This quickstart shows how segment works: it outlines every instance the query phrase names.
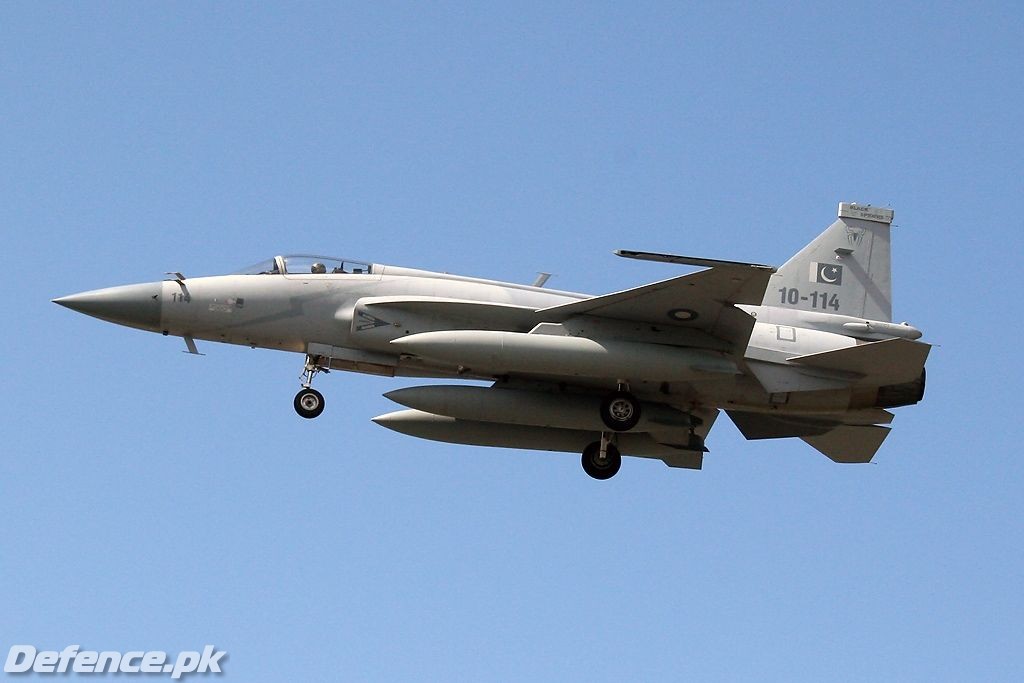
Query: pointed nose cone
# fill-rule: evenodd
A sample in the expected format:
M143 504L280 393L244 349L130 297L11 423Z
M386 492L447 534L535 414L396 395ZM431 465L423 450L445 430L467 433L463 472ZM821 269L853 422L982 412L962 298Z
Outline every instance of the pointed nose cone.
M54 299L53 302L78 312L110 322L151 331L159 331L161 324L162 292L163 282L149 283L122 286L84 292Z

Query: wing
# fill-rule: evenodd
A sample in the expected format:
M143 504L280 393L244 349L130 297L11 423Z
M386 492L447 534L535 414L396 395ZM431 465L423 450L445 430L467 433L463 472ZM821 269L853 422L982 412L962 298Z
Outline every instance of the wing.
M755 320L734 304L761 304L769 278L775 269L766 266L717 262L721 264L702 271L619 292L540 310L536 314L539 322L560 322L575 316L586 315L664 326L676 326L706 333L729 344L734 353L742 353L746 346Z

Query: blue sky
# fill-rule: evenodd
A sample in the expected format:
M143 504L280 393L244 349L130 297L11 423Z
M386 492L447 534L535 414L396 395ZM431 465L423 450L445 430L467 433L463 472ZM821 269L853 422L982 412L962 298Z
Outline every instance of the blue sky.
M1022 248L1022 11L1016 3L783 3L463 4L5 3L0 9L0 231L4 253L0 479L0 652L19 642L49 648L189 650L211 643L229 652L225 680L911 680L1021 680L1023 575L1019 277ZM616 247L780 264L833 220L839 200L893 206L895 317L921 327L933 344L926 401L898 412L894 431L871 466L837 466L798 441L746 442L727 419L715 425L703 472L674 471L655 461L628 459L616 479L600 484L582 474L577 455L457 447L415 440L379 428L368 420L395 407L380 394L410 382L336 373L318 380L329 407L317 421L300 420L291 409L301 357L205 343L201 359L182 354L183 342L101 323L50 304L52 297L116 284L229 271L277 253L314 252L525 282L548 270L557 288L602 293L671 276L674 267L616 259Z

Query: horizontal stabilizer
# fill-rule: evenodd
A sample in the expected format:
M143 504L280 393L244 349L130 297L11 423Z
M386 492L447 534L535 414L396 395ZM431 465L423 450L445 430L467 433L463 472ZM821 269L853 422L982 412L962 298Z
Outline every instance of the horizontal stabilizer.
M876 424L890 424L893 419L893 413L880 409L850 410L840 414L825 414L814 416L807 416L748 412L731 410L726 412L747 440L754 440L812 436L824 434L840 426L872 426Z
M726 411L746 439L753 440L798 437L834 461L844 463L858 463L869 462L888 434L891 428L869 424L843 424L840 420L848 416L828 416L816 417L775 415L736 411ZM891 414L884 411L866 411L863 415L856 413L852 417L859 421L876 420L882 422L891 421Z
M854 426L842 425L822 435L800 437L805 442L834 461L841 463L869 463L890 432L890 428L879 426Z
M914 381L920 377L931 346L925 343L898 338L881 341L871 342L837 350L794 357L787 359L792 363L826 369L852 373L861 379L860 383L887 384L897 384Z
M824 434L840 425L840 422L830 419L736 411L729 410L727 414L747 440L755 440L811 436Z

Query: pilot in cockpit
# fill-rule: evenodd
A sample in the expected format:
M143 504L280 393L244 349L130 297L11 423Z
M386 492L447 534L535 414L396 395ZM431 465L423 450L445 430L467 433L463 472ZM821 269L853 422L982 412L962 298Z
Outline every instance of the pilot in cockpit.
M312 265L311 270L311 274L326 274L326 267L323 263L317 262Z

